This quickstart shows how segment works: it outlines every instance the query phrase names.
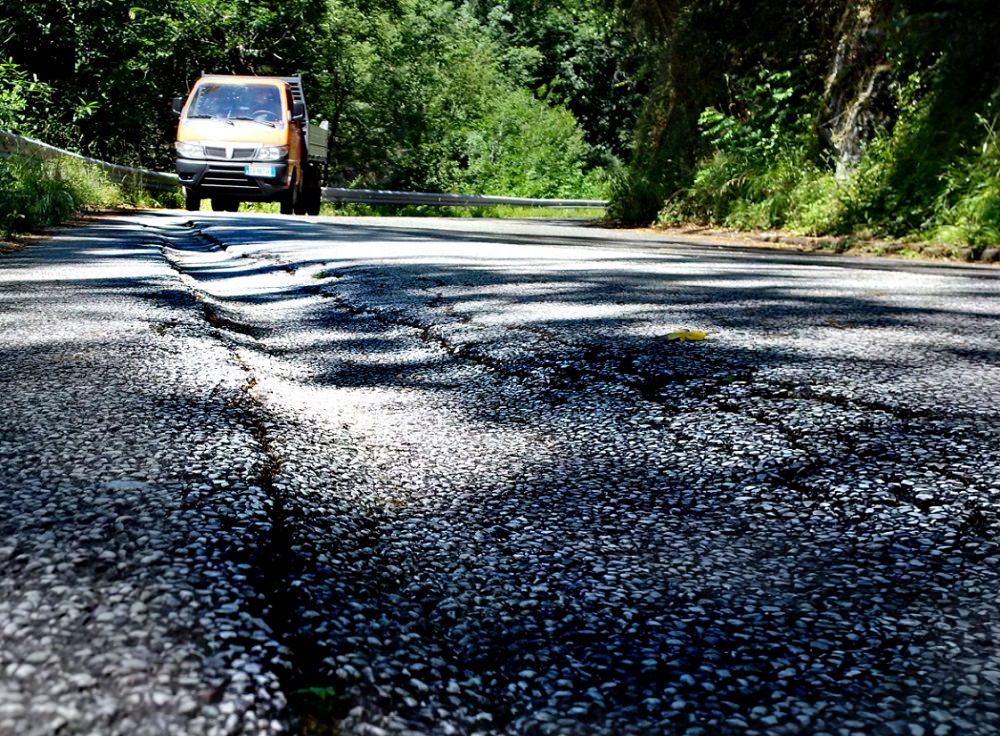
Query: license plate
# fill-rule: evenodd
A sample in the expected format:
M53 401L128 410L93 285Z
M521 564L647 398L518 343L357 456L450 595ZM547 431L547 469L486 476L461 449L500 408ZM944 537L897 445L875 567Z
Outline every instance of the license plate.
M245 174L249 176L274 178L276 175L275 167L258 164L247 164L245 167Z

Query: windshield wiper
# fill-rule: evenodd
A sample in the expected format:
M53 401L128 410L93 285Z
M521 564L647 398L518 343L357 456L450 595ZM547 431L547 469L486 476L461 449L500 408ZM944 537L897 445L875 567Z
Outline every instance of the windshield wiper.
M190 114L185 117L188 119L207 119L214 120L226 123L230 125L234 125L231 119L217 115L199 114Z
M231 119L245 121L250 121L270 127L274 128L276 124L274 122L261 120L252 117L246 116L238 116Z

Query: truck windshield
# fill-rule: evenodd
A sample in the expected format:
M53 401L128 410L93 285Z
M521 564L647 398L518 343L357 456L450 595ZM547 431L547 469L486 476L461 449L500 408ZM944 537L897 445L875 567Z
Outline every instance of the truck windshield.
M240 85L207 83L199 86L187 112L187 118L205 118L227 120L250 120L276 127L284 127L280 89L271 85Z

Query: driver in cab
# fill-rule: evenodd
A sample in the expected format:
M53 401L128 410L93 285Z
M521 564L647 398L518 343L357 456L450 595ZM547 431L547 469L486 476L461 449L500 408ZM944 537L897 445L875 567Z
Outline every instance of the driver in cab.
M280 92L276 87L270 86L256 85L246 90L247 94L244 105L249 117L259 122L274 125L281 121L281 109Z

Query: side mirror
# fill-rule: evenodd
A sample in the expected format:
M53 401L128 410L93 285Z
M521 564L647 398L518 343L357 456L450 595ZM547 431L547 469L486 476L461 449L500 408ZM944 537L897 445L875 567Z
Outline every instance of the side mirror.
M175 97L172 101L172 109L175 115L180 115L183 105L183 97Z
M297 122L306 120L306 110L305 103L301 101L294 101L292 107L292 120Z

